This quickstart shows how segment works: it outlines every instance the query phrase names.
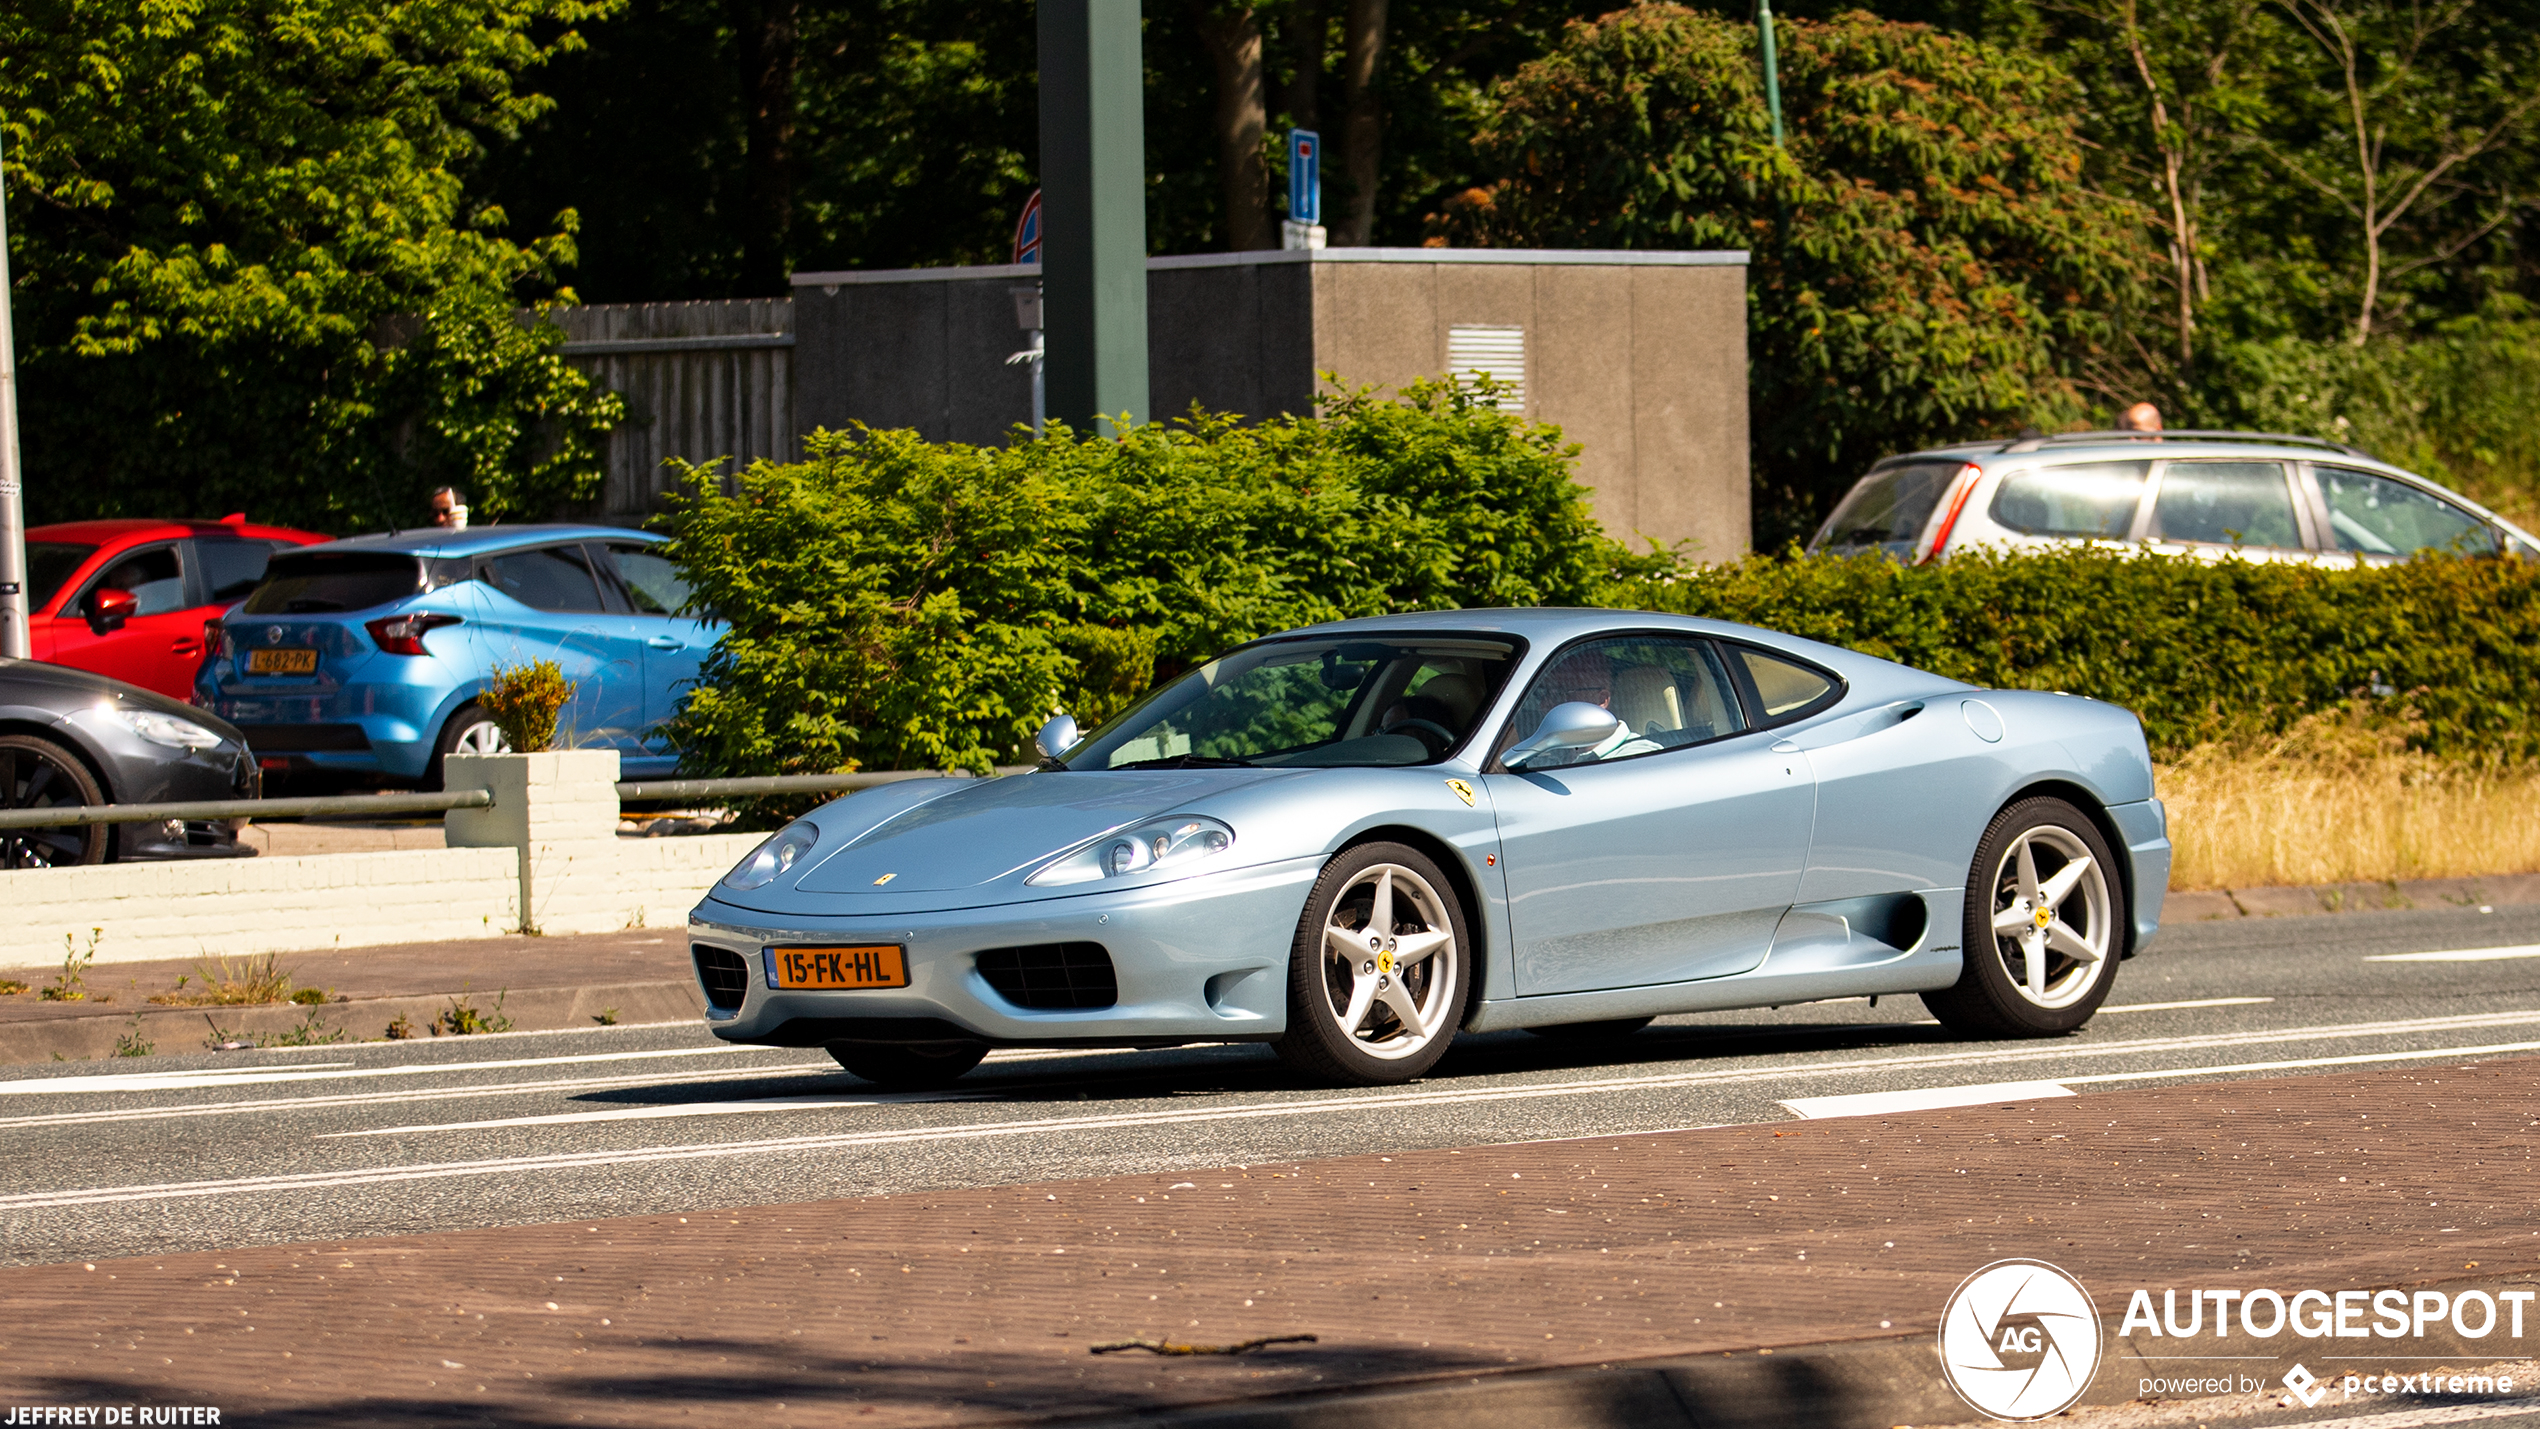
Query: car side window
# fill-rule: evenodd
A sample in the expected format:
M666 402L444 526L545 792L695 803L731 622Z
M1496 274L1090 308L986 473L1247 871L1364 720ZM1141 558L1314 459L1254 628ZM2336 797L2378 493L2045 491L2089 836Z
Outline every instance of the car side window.
M187 608L188 602L178 550L171 544L131 551L115 559L89 586L82 598L83 602L97 591L110 588L127 591L136 598L135 617L162 614Z
M272 547L262 542L239 540L203 539L193 543L196 561L209 601L224 604L245 598L263 578L273 553Z
M1529 770L1608 761L1685 747L1737 733L1746 727L1729 675L1714 644L1696 637L1634 636L1585 642L1562 653L1538 675L1516 708L1513 733L1518 740L1531 736L1552 708L1566 702L1586 702L1611 710L1622 723L1613 736L1593 748L1550 752L1527 761Z
M2278 462L2201 461L2170 463L2162 475L2149 537L2162 541L2298 549L2303 546L2284 465Z
M1996 523L2025 534L2122 540L2131 533L2149 471L2149 462L2113 462L2057 466L2016 473L2003 480L1990 509Z
M598 583L580 546L574 545L505 553L486 558L481 565L485 581L524 604L543 611L600 613L606 610Z
M1755 693L1762 723L1801 716L1838 688L1832 679L1816 669L1745 646L1736 646L1734 652Z
M674 615L685 606L689 598L689 587L676 564L650 547L610 544L605 549L615 571L631 597L638 612L650 615Z
M2314 470L2329 512L2330 534L2337 549L2357 554L2403 556L2427 549L2464 554L2492 554L2498 549L2497 534L2486 522L2467 511L2411 485L2373 473L2321 465Z

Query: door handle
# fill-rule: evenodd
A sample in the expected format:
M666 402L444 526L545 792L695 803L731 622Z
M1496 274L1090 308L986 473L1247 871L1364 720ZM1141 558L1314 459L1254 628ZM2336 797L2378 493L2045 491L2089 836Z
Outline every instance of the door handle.
M647 642L651 648L667 651L685 649L685 643L673 637L662 635L653 637Z
M191 637L178 637L173 642L173 653L182 656L190 656L202 653L204 646L199 639Z

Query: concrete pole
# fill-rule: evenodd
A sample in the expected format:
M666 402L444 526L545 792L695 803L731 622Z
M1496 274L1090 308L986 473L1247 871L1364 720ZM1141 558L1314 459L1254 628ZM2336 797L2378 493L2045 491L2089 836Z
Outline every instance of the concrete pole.
M11 281L8 260L4 184L0 184L0 656L29 659L31 652L20 450L16 412L14 346L10 317Z
M1045 309L1047 414L1082 434L1126 416L1131 423L1146 421L1149 407L1142 39L1139 0L1040 0L1038 11L1042 217L1041 258Z

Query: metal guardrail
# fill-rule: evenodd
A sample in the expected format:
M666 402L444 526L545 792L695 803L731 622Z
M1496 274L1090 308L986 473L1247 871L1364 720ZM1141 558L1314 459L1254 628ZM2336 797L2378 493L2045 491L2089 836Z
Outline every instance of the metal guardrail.
M411 814L494 807L493 794L482 789L451 792L330 796L60 807L48 809L0 810L0 830L177 820L254 819ZM832 774L619 782L615 787L620 800L679 800L798 793L848 792L907 780L973 776L957 772L922 770ZM1000 766L997 775L1024 773L1032 766Z
M445 812L454 809L492 807L493 795L482 789L451 792L129 804L0 811L0 830L78 825L240 818Z

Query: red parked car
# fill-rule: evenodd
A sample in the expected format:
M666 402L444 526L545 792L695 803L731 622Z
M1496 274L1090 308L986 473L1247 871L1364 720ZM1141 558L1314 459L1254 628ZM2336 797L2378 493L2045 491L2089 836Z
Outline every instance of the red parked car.
M203 626L256 587L273 552L330 540L319 533L248 523L241 514L217 521L124 519L82 521L34 527L27 532L31 650L34 658L102 674L181 700L190 700L204 653Z

